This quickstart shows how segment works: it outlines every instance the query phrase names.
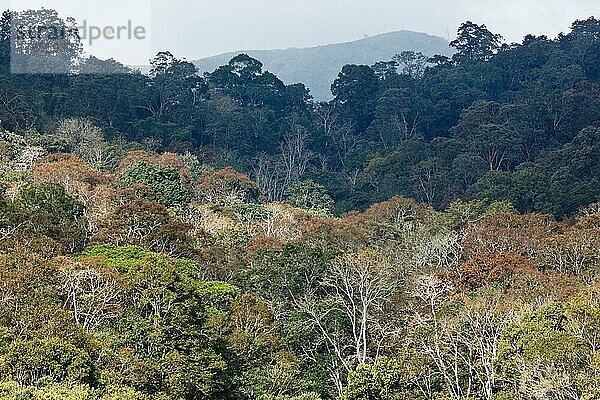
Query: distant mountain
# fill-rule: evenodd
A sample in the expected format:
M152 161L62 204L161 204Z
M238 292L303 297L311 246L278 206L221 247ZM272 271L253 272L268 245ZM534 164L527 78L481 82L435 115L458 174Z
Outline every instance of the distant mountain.
M315 99L320 100L329 100L332 96L330 90L331 85L343 66L347 64L364 64L371 65L378 61L389 60L394 55L406 50L420 51L427 56L431 56L435 54L448 55L453 54L447 41L439 37L426 34L408 31L400 31L381 34L355 41L305 48L293 48L277 50L243 50L226 53L193 61L201 72L212 72L218 67L225 64L238 53L245 53L261 61L265 69L275 74L287 84L302 82L310 89Z

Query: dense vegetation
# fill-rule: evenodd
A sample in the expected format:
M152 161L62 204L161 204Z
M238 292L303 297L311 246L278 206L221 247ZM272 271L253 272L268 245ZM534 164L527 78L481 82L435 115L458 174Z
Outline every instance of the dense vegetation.
M332 86L333 102L315 104L301 84L287 86L245 54L201 78L192 65L165 52L154 58L150 77L133 72L106 75L85 73L125 69L113 61L77 60L70 75L10 75L8 69L11 14L5 13L1 22L0 133L0 399L113 399L384 400L407 399L439 400L600 399L600 66L600 21L575 21L572 32L553 39L529 36L519 45L499 45L502 38L471 22L460 26L453 59L407 52L372 66L346 65ZM76 43L66 54L78 55Z
M457 52L452 60L439 56L428 61L419 53L407 52L372 66L346 65L331 88L335 98L329 103L314 103L303 84L285 85L274 75L262 70L261 62L241 54L205 77L196 76L196 67L165 52L153 59L151 74L97 75L90 72L124 70L118 63L90 58L82 60L77 45L63 51L80 75L0 75L0 119L5 129L23 134L27 140L52 151L69 151L68 143L47 141L56 135L59 123L63 118L84 117L103 130L108 142L119 147L123 140L140 142L146 150L183 154L189 151L203 163L219 168L230 166L250 176L269 201L284 200L286 188L305 179L324 185L335 202L335 215L354 209L360 210L399 194L439 208L457 199L508 200L521 212L545 212L563 218L600 199L598 180L598 126L600 122L600 22L592 18L574 23L572 31L553 40L528 35L522 44L500 45L500 37L470 22L461 26L458 38L452 44ZM3 71L8 72L11 15L5 13L1 27ZM114 158L95 166L103 168L115 167Z

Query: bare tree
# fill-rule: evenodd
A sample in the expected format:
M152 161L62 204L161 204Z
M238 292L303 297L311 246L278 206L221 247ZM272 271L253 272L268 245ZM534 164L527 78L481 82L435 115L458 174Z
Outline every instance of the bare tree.
M285 191L287 187L287 177L286 168L281 160L262 153L257 158L255 161L252 174L255 182L261 193L265 196L268 201L279 201L283 199Z
M283 140L280 144L282 160L286 168L286 187L298 182L305 173L312 157L312 153L308 150L309 136L307 130L297 122L295 118L290 119L290 130L284 135Z
M99 270L86 267L82 268L76 267L61 270L61 287L65 300L65 307L71 310L75 322L79 324L88 332L92 331L108 321L119 316L123 289L117 277L117 272L111 269Z
M292 117L289 122L290 128L284 135L280 145L280 154L277 156L270 156L264 153L259 155L255 161L252 175L256 184L260 191L264 194L268 201L279 201L283 200L286 188L300 181L302 177L306 172L313 155L308 146L310 139L306 128L299 124L296 117Z
M471 398L477 393L477 398L493 399L497 376L494 361L497 355L499 342L503 333L508 325L516 320L516 313L506 312L502 309L504 299L495 292L484 293L473 299L461 298L463 305L459 310L448 315L439 312L451 290L451 286L441 278L433 274L426 274L417 278L414 284L413 294L427 305L428 312L424 315L417 312L414 320L415 328L419 328L421 333L414 338L419 349L432 361L436 371L451 397L456 400Z
M552 399L563 400L580 400L587 397L582 397L576 379L570 373L559 367L551 365L545 365L541 362L534 368L528 368L522 372L523 376L520 386L520 392L526 395L528 398L538 400Z
M600 214L600 202L596 203L593 203L587 206L580 210L580 215L585 218L585 217L589 217L595 214Z
M0 122L8 122L12 124L12 128L17 131L32 128L35 124L37 117L31 102L23 95L14 92L10 90L0 90ZM3 117L9 121L2 121Z
M544 267L555 269L564 274L570 274L587 279L593 280L593 276L594 272L600 264L600 252L598 244L598 240L600 240L600 232L596 229L581 229L573 228L562 234L548 238L544 242L539 255L538 260ZM591 274L592 276L585 276Z
M452 232L448 233L443 233L427 238L419 243L413 258L413 262L416 267L421 270L432 268L437 271L452 272L457 272L461 260L463 255L463 251L462 240L464 235L457 232Z
M35 165L36 161L46 154L46 151L42 147L36 146L26 146L20 153L15 163L15 169L23 171L31 171Z
M342 168L346 168L348 158L353 150L355 149L358 143L358 137L349 122L341 122L335 109L335 105L324 103L320 103L315 109L315 113L317 120L317 124L322 134L326 139L326 147L331 143L334 147L336 153Z
M355 359L360 363L364 363L369 356L369 343L372 339L377 343L377 338L369 336L375 334L375 324L391 294L397 289L399 281L398 273L383 257L371 251L364 250L357 253L343 255L334 262L331 270L324 283L337 303L341 306L351 326L355 352Z
M350 123L344 122L346 123L334 125L332 132L332 139L336 149L340 163L343 169L346 169L348 158L355 149L358 144L358 136L355 132Z
M318 126L322 133L327 139L333 136L333 132L335 128L338 124L338 118L337 114L335 110L335 105L328 103L319 103L314 109Z
M412 179L414 182L423 199L427 204L432 205L435 199L439 189L437 185L441 175L437 163L435 159L428 159L416 165L412 171Z
M265 206L265 214L263 219L258 222L263 234L268 237L275 237L289 241L297 239L300 235L298 228L298 221L292 210L291 206L280 203L272 203Z
M86 119L75 118L63 121L62 125L62 129L71 130L76 141L73 147L73 152L88 164L97 168L106 168L115 164L116 160L111 147L105 140L103 131Z
M454 348L461 349L456 354L459 361L463 363L468 374L473 377L480 395L487 400L491 400L494 396L494 390L497 377L494 362L496 358L500 339L507 326L516 320L514 311L505 312L499 310L504 300L496 293L491 293L467 303L457 318L450 322L450 327L455 332L447 337L455 341Z
M297 304L307 316L335 360L334 365L344 370L342 375L339 370L332 370L333 378L342 379L358 364L377 359L384 344L394 332L394 326L386 323L385 307L390 304L392 296L398 289L401 281L401 275L397 266L393 265L385 258L371 250L362 250L342 255L333 262L329 271L321 283L322 288L326 294L326 307L320 306L314 294L306 297ZM341 324L330 322L332 318L343 318ZM341 326L348 327L344 330Z
M452 286L438 275L432 272L428 272L414 278L412 282L412 295L415 297L420 299L427 306L431 316L431 321L437 324L437 311L445 299L445 296L452 290Z

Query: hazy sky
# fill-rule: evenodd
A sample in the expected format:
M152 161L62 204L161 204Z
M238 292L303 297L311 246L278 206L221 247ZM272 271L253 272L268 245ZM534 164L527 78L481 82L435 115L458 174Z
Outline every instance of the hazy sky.
M241 49L264 49L308 46L353 40L395 30L413 30L452 38L459 24L466 20L486 24L490 30L503 35L507 41L520 41L526 33L545 34L554 38L560 31L566 31L573 20L593 15L600 16L600 0L200 0L104 0L100 1L78 0L13 0L10 5L17 10L42 5L100 26L121 24L129 20L146 27L152 32L151 39L141 43L119 43L99 40L92 51L102 57L113 56L129 64L145 63L150 54L159 50L169 49L178 56L190 59ZM9 7L8 0L0 0L0 6Z

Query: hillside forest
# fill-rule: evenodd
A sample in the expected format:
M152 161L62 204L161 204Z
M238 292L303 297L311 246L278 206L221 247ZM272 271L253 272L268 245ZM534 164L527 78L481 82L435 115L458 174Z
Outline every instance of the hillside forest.
M0 22L0 400L403 400L600 400L600 19L579 20L555 39L530 35L511 45L483 25L467 22L459 26L451 58L406 51L372 65L345 65L332 85L332 101L316 103L302 83L286 84L245 53L201 77L193 64L166 51L153 58L149 76L113 61L83 56L81 42L61 48L53 62L67 64L70 74L10 74L11 24L16 12L4 12ZM20 18L72 25L52 10L24 11Z

